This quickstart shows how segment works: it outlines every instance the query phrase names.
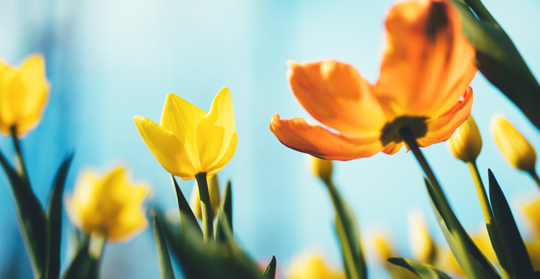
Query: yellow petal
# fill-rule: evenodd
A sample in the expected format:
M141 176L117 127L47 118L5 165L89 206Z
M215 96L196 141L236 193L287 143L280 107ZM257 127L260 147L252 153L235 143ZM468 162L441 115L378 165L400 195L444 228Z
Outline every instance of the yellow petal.
M200 150L199 155L201 166L201 172L212 173L216 173L216 165L223 159L225 155L230 153L229 147L236 145L231 145L231 141L235 139L236 131L235 127L232 100L230 92L226 86L215 97L209 112L199 123L196 129L197 148ZM233 156L227 157L225 165ZM231 154L234 155L235 148Z
M165 129L147 118L140 116L135 116L134 119L135 123L140 134L147 146L158 161L168 172L185 180L190 179L194 179L194 176L198 173L199 165L199 161L192 161L190 154L187 150L186 142L187 138L179 138L172 132Z
M478 128L472 116L469 117L455 132L447 142L448 143L448 147L452 155L458 159L464 162L472 162L476 160L481 150L482 146L482 139Z
M534 149L527 139L504 118L501 115L492 119L492 133L497 145L505 158L511 165L520 170L527 171L534 171L537 157Z

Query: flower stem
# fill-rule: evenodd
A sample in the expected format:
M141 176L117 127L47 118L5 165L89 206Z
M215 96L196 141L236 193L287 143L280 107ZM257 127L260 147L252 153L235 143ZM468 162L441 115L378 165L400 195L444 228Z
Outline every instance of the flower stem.
M478 196L486 226L490 240L496 255L499 263L499 267L503 278L512 278L508 271L510 268L510 263L509 263L505 252L503 246L498 230L496 226L495 220L491 206L489 202L488 197L477 166L476 161L467 162L467 164L474 182L476 190Z
M89 246L88 249L91 259L98 261L101 257L103 249L106 239L106 234L105 230L96 230L91 233L90 236Z
M210 242L213 238L213 213L210 201L207 179L207 173L199 173L195 176L197 181L199 192L200 199L201 203L202 219L203 227L203 237L205 242Z
M18 161L16 165L16 169L19 173L22 178L28 181L29 179L27 170L24 161L22 154L22 150L20 144L20 142L17 136L17 130L16 126L11 126L11 135L12 139L15 149Z
M536 171L536 170L532 169L534 170L532 170L528 172L531 176L539 188L540 188L540 179Z

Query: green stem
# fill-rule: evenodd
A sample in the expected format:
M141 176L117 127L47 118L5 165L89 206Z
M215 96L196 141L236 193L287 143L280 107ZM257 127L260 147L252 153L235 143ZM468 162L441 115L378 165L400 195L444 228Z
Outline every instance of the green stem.
M91 259L98 261L101 257L104 245L106 241L107 236L105 230L96 230L91 233L89 243L89 254Z
M199 190L199 194L201 203L202 218L203 228L203 237L205 242L209 242L212 241L213 235L213 213L210 201L207 179L207 173L199 173L195 176L196 178Z
M22 150L20 144L20 142L17 136L17 130L16 126L11 126L10 131L11 129L11 135L12 139L15 149L18 161L18 164L20 168L18 171L20 171L20 176L24 179L28 181L29 179L28 174L24 160L22 154Z
M486 226L492 245L498 260L500 270L503 278L511 278L510 269L510 264L506 255L499 232L497 228L495 220L484 185L482 180L477 166L476 161L467 162L471 175L473 179L476 190L478 196Z
M534 170L532 170L528 172L531 176L535 182L538 187L540 188L540 179L536 171L536 170L532 169Z

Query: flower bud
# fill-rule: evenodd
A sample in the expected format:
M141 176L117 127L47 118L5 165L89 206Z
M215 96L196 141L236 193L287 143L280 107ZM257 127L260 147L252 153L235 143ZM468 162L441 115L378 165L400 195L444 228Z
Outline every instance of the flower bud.
M412 253L415 259L421 262L433 264L436 259L437 255L437 249L436 245L431 236L428 230L423 216L420 211L410 211L408 218L409 242L411 249Z
M456 130L447 143L449 149L453 156L462 161L466 163L475 161L479 154L482 148L482 141L480 133L478 128L472 116L468 116L470 117Z
M216 216L218 210L220 206L220 194L219 183L217 174L208 179L208 188L210 198L210 202L213 212L214 219ZM195 216L201 220L202 220L202 212L198 185L196 180L192 190L190 201L190 205Z
M326 182L326 181L330 181L332 178L333 168L333 164L332 160L328 160L315 157L312 156L312 170L315 175L322 180Z
M492 130L493 136L497 144L503 155L511 165L520 170L527 171L534 171L536 160L536 153L534 149L524 136L509 123L506 119L501 116L498 116L492 120Z

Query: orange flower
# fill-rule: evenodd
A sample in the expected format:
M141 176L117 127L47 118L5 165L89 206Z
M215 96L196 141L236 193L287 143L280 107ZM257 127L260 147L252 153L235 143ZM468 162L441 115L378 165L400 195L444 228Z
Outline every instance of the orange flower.
M302 117L282 121L277 113L272 118L270 129L283 144L293 149L330 160L348 160L371 156L381 151L388 154L396 153L404 144L399 131L403 126L409 126L420 145L424 147L447 140L470 114L473 97L469 85L477 70L472 61L476 52L462 34L460 18L451 3L442 0L401 2L392 8L386 20L387 43L377 83L373 86L365 80L353 66L331 60L313 63L299 64L289 61L290 69L288 75L292 90L299 102L313 117L324 125L338 132L334 133L318 125L309 125Z

